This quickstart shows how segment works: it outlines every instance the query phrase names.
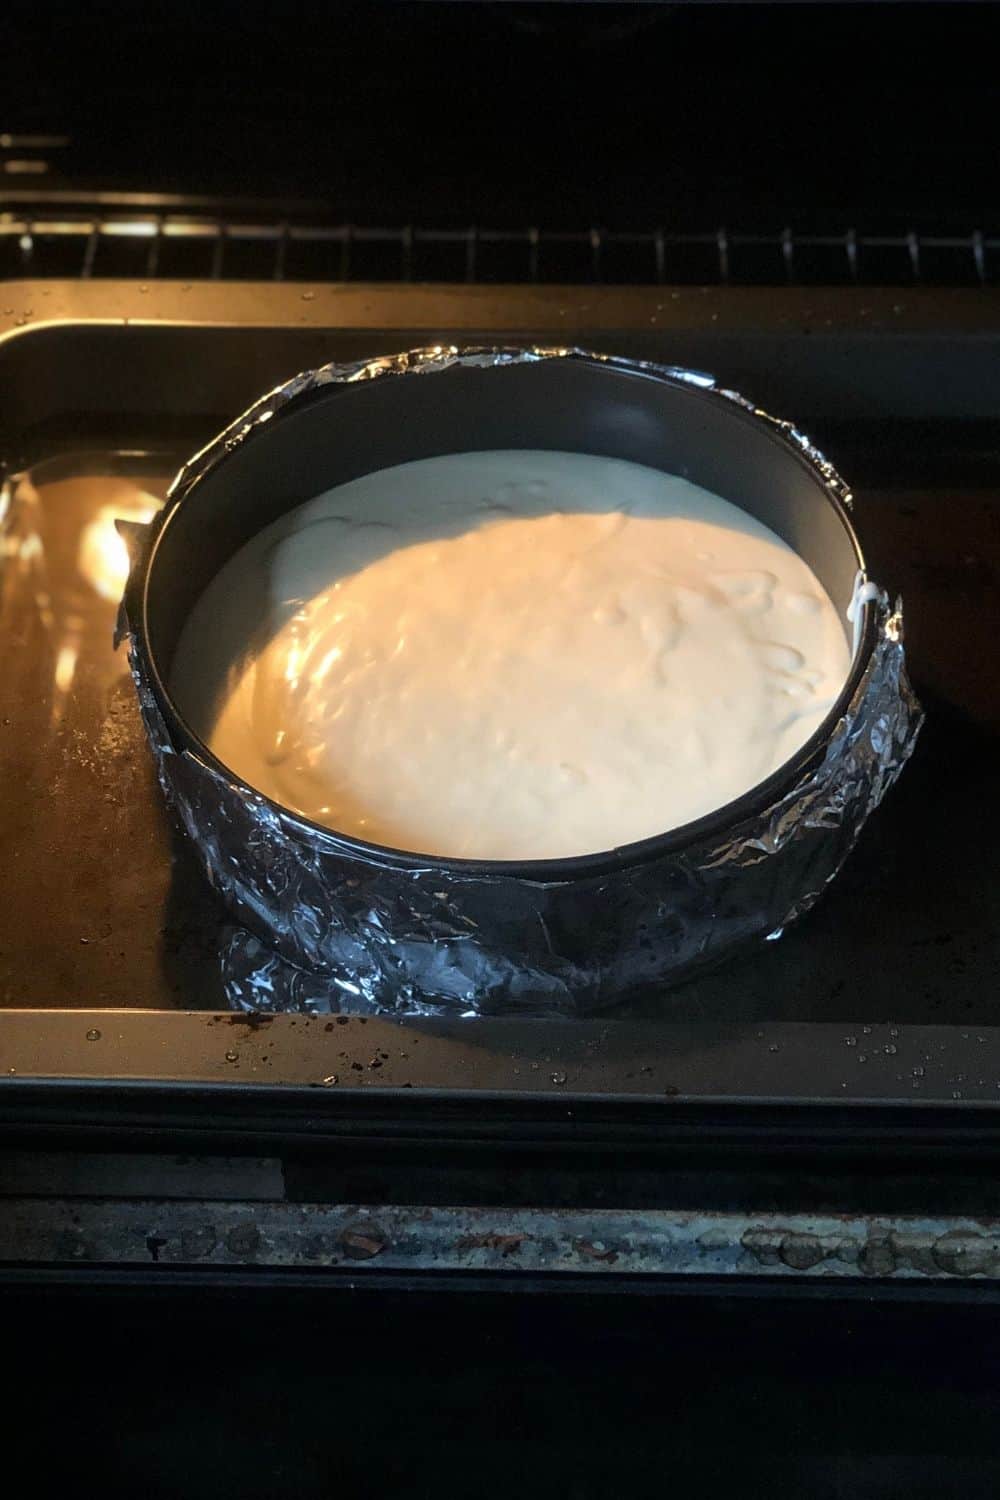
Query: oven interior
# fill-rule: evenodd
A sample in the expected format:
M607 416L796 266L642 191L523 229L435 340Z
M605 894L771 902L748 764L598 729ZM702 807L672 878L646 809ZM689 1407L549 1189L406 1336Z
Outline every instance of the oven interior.
M995 97L996 11L982 6L344 4L263 6L77 8L8 0L0 159L0 1288L11 1368L4 1456L45 1491L302 1497L348 1486L385 1494L646 1494L671 1483L706 1493L770 1494L781 1484L820 1499L996 1495L998 1200L1000 820L995 793L1000 707L1000 230L991 192L1000 140ZM110 644L125 560L108 512L148 515L181 462L262 392L301 368L439 341L565 342L703 369L804 427L854 485L856 520L874 575L905 598L908 663L929 718L913 759L823 903L780 941L623 1016L572 1025L244 1016L227 1011L217 960L226 920L162 811L123 658Z
M227 921L162 811L123 655L111 643L124 557L113 514L148 517L180 462L254 394L311 362L385 352L426 342L553 338L705 368L779 412L791 410L855 485L855 517L873 574L906 600L908 661L930 718L909 770L865 832L844 874L806 921L747 957L575 1034L530 1023L484 1024L473 1039L445 1022L431 1026L435 1065L421 1074L392 1021L371 1021L394 1039L376 1071L332 1066L322 1021L277 1017L266 1041L248 1034L238 1080L264 1082L276 1036L319 1032L287 1075L310 1082L342 1071L350 1084L551 1091L551 1073L568 1072L566 1092L705 1094L996 1102L991 978L998 960L996 811L991 796L998 700L995 658L988 646L997 623L996 436L991 292L687 290L675 299L656 289L507 289L484 306L476 290L393 287L387 300L349 287L246 287L98 282L8 283L5 401L8 411L4 628L17 648L8 655L3 776L23 790L0 811L18 870L0 914L0 989L11 1039L29 1013L42 1010L61 1037L46 1054L43 1027L29 1027L33 1057L12 1040L7 1064L19 1074L53 1066L77 1027L79 1043L55 1071L116 1074L113 1035L122 1035L120 1067L148 1067L141 1029L202 1032L199 1047L159 1051L165 1071L186 1075L200 1046L202 1074L237 1080L205 1029L225 1007L218 957ZM90 1011L116 1011L99 1044L85 1044ZM879 391L858 417L859 384ZM801 1049L816 1045L806 1086Z

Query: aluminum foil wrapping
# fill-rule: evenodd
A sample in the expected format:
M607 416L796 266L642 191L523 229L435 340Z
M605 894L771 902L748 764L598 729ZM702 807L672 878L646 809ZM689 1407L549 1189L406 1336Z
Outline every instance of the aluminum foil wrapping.
M219 953L230 1004L244 1010L360 1011L417 1014L579 1016L602 1011L653 985L664 987L711 965L746 944L773 936L810 909L840 869L865 823L905 765L923 719L905 672L901 610L869 584L878 614L877 642L850 704L826 741L825 751L770 807L713 838L585 876L549 881L465 868L422 867L410 857L371 853L284 810L173 742L155 696L145 644L124 605L118 633L128 639L131 667L163 791L201 856L206 876L237 918ZM222 457L289 401L333 382L361 381L452 366L575 357L569 350L504 351L435 349L301 374L263 399L182 469L170 492L183 497ZM826 460L796 428L777 423L838 497L850 503L849 491ZM135 577L141 573L157 522L130 532ZM614 359L625 368L643 368L712 390L710 376ZM719 395L749 407L740 396L715 388Z

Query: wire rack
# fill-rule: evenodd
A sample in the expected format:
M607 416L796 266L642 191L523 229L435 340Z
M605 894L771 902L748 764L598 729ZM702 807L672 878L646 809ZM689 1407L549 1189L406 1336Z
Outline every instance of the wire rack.
M57 205L0 208L0 278L97 277L314 281L619 284L745 284L988 285L995 279L1000 239L978 230L958 235L869 233L850 228L829 233L798 233L788 227L766 235L722 228L688 233L657 227L625 231L592 227L566 231L535 226L435 228L409 224L389 227L298 220L294 217L149 204L154 195L134 195L138 203L84 212Z

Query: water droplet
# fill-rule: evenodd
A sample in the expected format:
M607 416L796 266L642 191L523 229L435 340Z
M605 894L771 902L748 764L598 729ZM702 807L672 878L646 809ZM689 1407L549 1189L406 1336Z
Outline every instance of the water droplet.
M860 1063L866 1063L867 1059L867 1054L859 1054L857 1061Z
M190 291L192 287L192 283L184 283L181 288L182 292L186 292Z
M537 1071L539 1066L538 1062L530 1062L530 1069L533 1071Z
M962 1090L953 1090L951 1097L955 1100L960 1100L962 1097Z
M11 316L13 313L13 307L4 307L3 312L4 316Z
M102 1034L100 1030L96 1028L92 1028L86 1032L86 1040L91 1041L95 1041L100 1040Z
M849 1047L856 1047L857 1043L857 1037L852 1035L845 1038L845 1044Z
M567 1073L560 1071L555 1071L550 1075L552 1083L556 1085L562 1085L566 1083L567 1079Z
M226 1051L225 1056L225 1060L232 1063L238 1061L238 1051L231 1049Z
M138 290L142 294L148 293L149 289L148 284L140 284Z
M889 1034L892 1039L897 1039L899 1035L899 1031L898 1027L892 1026L889 1029Z
M332 1086L337 1084L339 1080L337 1074L332 1074L322 1078L322 1084L325 1086Z
M11 1075L16 1075L16 1069L12 1066L8 1068L8 1073Z
M780 1048L780 1044L772 1043L769 1047L769 1052L773 1054L779 1052Z
M912 1069L912 1076L915 1078L923 1078L925 1075L925 1070L923 1066L917 1066Z
M895 1055L897 1052L897 1047L891 1043L885 1046L884 1051L887 1055Z
M306 301L311 301L315 299L315 292L310 290L301 292L301 300Z

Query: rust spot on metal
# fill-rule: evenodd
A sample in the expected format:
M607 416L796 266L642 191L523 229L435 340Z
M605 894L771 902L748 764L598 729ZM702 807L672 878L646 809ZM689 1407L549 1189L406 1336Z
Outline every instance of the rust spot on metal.
M873 1229L859 1252L858 1263L860 1270L867 1276L891 1276L897 1269L897 1257L891 1233L885 1230Z
M777 1266L781 1261L781 1250L784 1237L784 1231L763 1227L750 1227L741 1236L741 1245L763 1266Z
M825 1258L826 1252L819 1238L809 1233L789 1232L782 1237L780 1249L780 1257L783 1263L793 1270L809 1270Z
M339 1244L346 1255L354 1259L370 1259L385 1251L387 1244L387 1237L375 1226L365 1226L345 1229L339 1237Z
M863 1252L864 1246L848 1236L824 1236L806 1231L786 1229L780 1226L754 1226L744 1231L740 1243L762 1266L771 1267L785 1266L790 1270L802 1272L808 1271L831 1259L851 1263L857 1261Z
M226 1246L229 1252L236 1256L247 1258L255 1256L261 1245L261 1234L253 1222L236 1226L230 1230L226 1237Z
M993 1242L978 1232L969 1230L954 1230L943 1235L934 1242L932 1249L933 1262L942 1270L949 1274L961 1277L996 1271L997 1251Z
M505 1257L519 1252L523 1243L530 1237L525 1234L504 1234L496 1232L485 1232L485 1233L465 1235L459 1238L456 1243L456 1250L463 1251L482 1249L497 1251Z
M606 1248L600 1242L596 1245L585 1239L579 1239L574 1242L574 1247L578 1254L589 1260L613 1265L618 1259L618 1254L614 1249Z
M931 1233L909 1229L891 1231L890 1242L899 1266L908 1267L927 1275L937 1275L939 1271L933 1252L936 1237Z

